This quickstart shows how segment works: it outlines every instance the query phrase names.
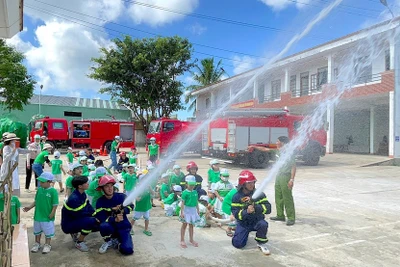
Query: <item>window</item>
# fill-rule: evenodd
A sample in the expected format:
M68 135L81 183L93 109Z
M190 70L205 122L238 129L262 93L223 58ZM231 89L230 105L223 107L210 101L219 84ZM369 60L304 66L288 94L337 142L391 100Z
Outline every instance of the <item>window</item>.
M336 81L338 78L338 68L334 68L333 73L333 79Z
M367 83L371 81L372 79L372 65L368 55L364 57L359 57L355 65L355 74L357 75L356 84L365 83Z
M290 90L291 92L295 92L296 90L296 75L292 75L291 77L290 75Z
M300 74L300 96L304 95L308 95L309 87L309 72L305 72Z
M155 121L151 121L153 122L150 122L149 129L148 133L158 133L160 132L161 122L157 121L159 122Z
M35 131L36 130L38 130L42 129L42 124L43 126L42 122L38 121L40 122L36 122L34 126Z
M317 91L317 74L312 74L311 77L311 88L310 86L311 92L316 91Z
M265 99L265 86L266 85L262 84L258 86L258 97L259 103L264 103Z
M386 71L390 70L390 50L388 49L386 50L385 51L385 69Z
M295 121L294 124L294 129L296 132L300 129L301 125L301 121Z
M205 103L206 105L206 109L209 109L211 106L211 102L210 98L206 98Z
M74 123L73 126L73 138L90 138L90 123Z
M318 69L317 78L317 90L321 90L322 89L322 85L326 84L328 81L328 67L323 67Z
M63 125L64 126L62 122L53 122L52 125L53 129L59 130L62 129L60 130L64 129Z
M82 112L78 112L64 111L64 116L67 117L82 117Z
M163 131L166 132L172 131L174 128L174 123L172 122L165 122L163 127Z
M276 80L271 82L271 100L275 100L280 99L281 89L281 80Z

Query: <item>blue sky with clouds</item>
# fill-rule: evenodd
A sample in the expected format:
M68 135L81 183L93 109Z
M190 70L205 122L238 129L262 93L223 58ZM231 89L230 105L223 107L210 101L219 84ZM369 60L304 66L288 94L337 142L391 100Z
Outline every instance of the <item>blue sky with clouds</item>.
M91 65L90 58L98 56L99 47L111 45L110 39L127 34L138 38L151 37L155 35L171 36L176 35L186 37L195 45L193 57L199 59L214 56L217 60L221 59L224 68L230 77L260 65L279 52L282 47L328 4L334 0L164 0L140 0L136 1L124 0L25 0L24 17L25 30L8 41L27 55L25 63L40 85L44 85L43 94L48 94L108 99L107 95L97 94L101 84L86 77ZM287 55L327 42L389 18L389 14L379 0L343 0L340 6L335 9L302 40L291 49ZM390 7L397 13L400 4L400 0L387 0ZM189 86L192 82L189 73L180 78ZM191 112L181 111L177 114L182 119L190 116Z

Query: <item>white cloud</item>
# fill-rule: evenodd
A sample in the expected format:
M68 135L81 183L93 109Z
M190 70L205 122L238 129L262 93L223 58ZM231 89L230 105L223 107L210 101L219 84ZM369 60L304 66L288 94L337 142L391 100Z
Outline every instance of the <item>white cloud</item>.
M277 11L278 11L282 10L291 5L295 4L298 9L303 8L307 5L304 4L307 4L312 1L310 0L306 0L296 1L299 3L295 3L291 1L285 0L259 0L268 6Z
M187 27L187 28L191 33L195 35L199 35L199 36L203 34L205 31L206 33L207 27L200 25L202 24L196 23L192 25Z
M258 62L256 59L248 56L238 56L236 55L232 58L236 61L232 61L234 66L233 73L235 75L245 72L254 68L257 66Z
M161 0L141 0L140 2L154 7L145 6L137 4L131 4L128 8L128 13L132 19L136 24L147 24L154 27L159 26L173 22L184 18L184 15L178 14L173 12L169 12L159 9L164 9L178 10L183 13L190 13L194 11L197 7L199 3L199 0L167 0L169 1ZM158 10L155 6L160 7Z

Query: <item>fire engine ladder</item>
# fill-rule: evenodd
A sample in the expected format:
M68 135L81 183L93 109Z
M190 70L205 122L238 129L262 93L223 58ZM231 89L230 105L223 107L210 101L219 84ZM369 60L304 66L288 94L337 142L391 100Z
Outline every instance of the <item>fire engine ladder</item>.
M203 151L207 151L209 149L208 134L208 127L205 127L202 132L202 149Z
M236 151L236 139L235 135L236 131L236 124L234 120L230 119L228 119L228 141L227 152L230 153L235 153Z
M264 116L262 117L270 116L283 115L288 113L288 109L229 109L231 110L226 110L223 114L224 116L237 117L255 117Z

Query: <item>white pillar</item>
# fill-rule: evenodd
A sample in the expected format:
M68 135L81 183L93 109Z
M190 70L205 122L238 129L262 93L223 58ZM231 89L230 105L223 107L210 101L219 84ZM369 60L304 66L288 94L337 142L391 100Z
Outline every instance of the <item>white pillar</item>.
M393 155L395 159L395 163L396 165L400 164L400 108L400 76L399 78L400 72L400 38L396 37L395 43L394 56L394 78L395 76L394 87L394 115L393 119L394 127L394 151Z
M374 154L375 152L374 141L375 143L375 107L371 107L370 110L370 154Z
M331 105L327 108L327 120L329 128L328 127L327 136L327 140L326 149L328 154L332 154L333 153L334 135L334 107L335 106Z
M327 79L327 83L331 83L333 81L332 77L333 73L332 55L330 54L329 53L327 60L328 58L328 70Z
M390 69L393 70L394 68L395 58L394 54L395 50L395 43L393 37L390 41L389 47L390 55Z
M285 69L284 87L284 92L289 92L290 88L289 88L290 86L289 73L288 69Z
M392 91L390 92L389 93L389 139L389 156L392 157L393 157L394 153L394 92Z

